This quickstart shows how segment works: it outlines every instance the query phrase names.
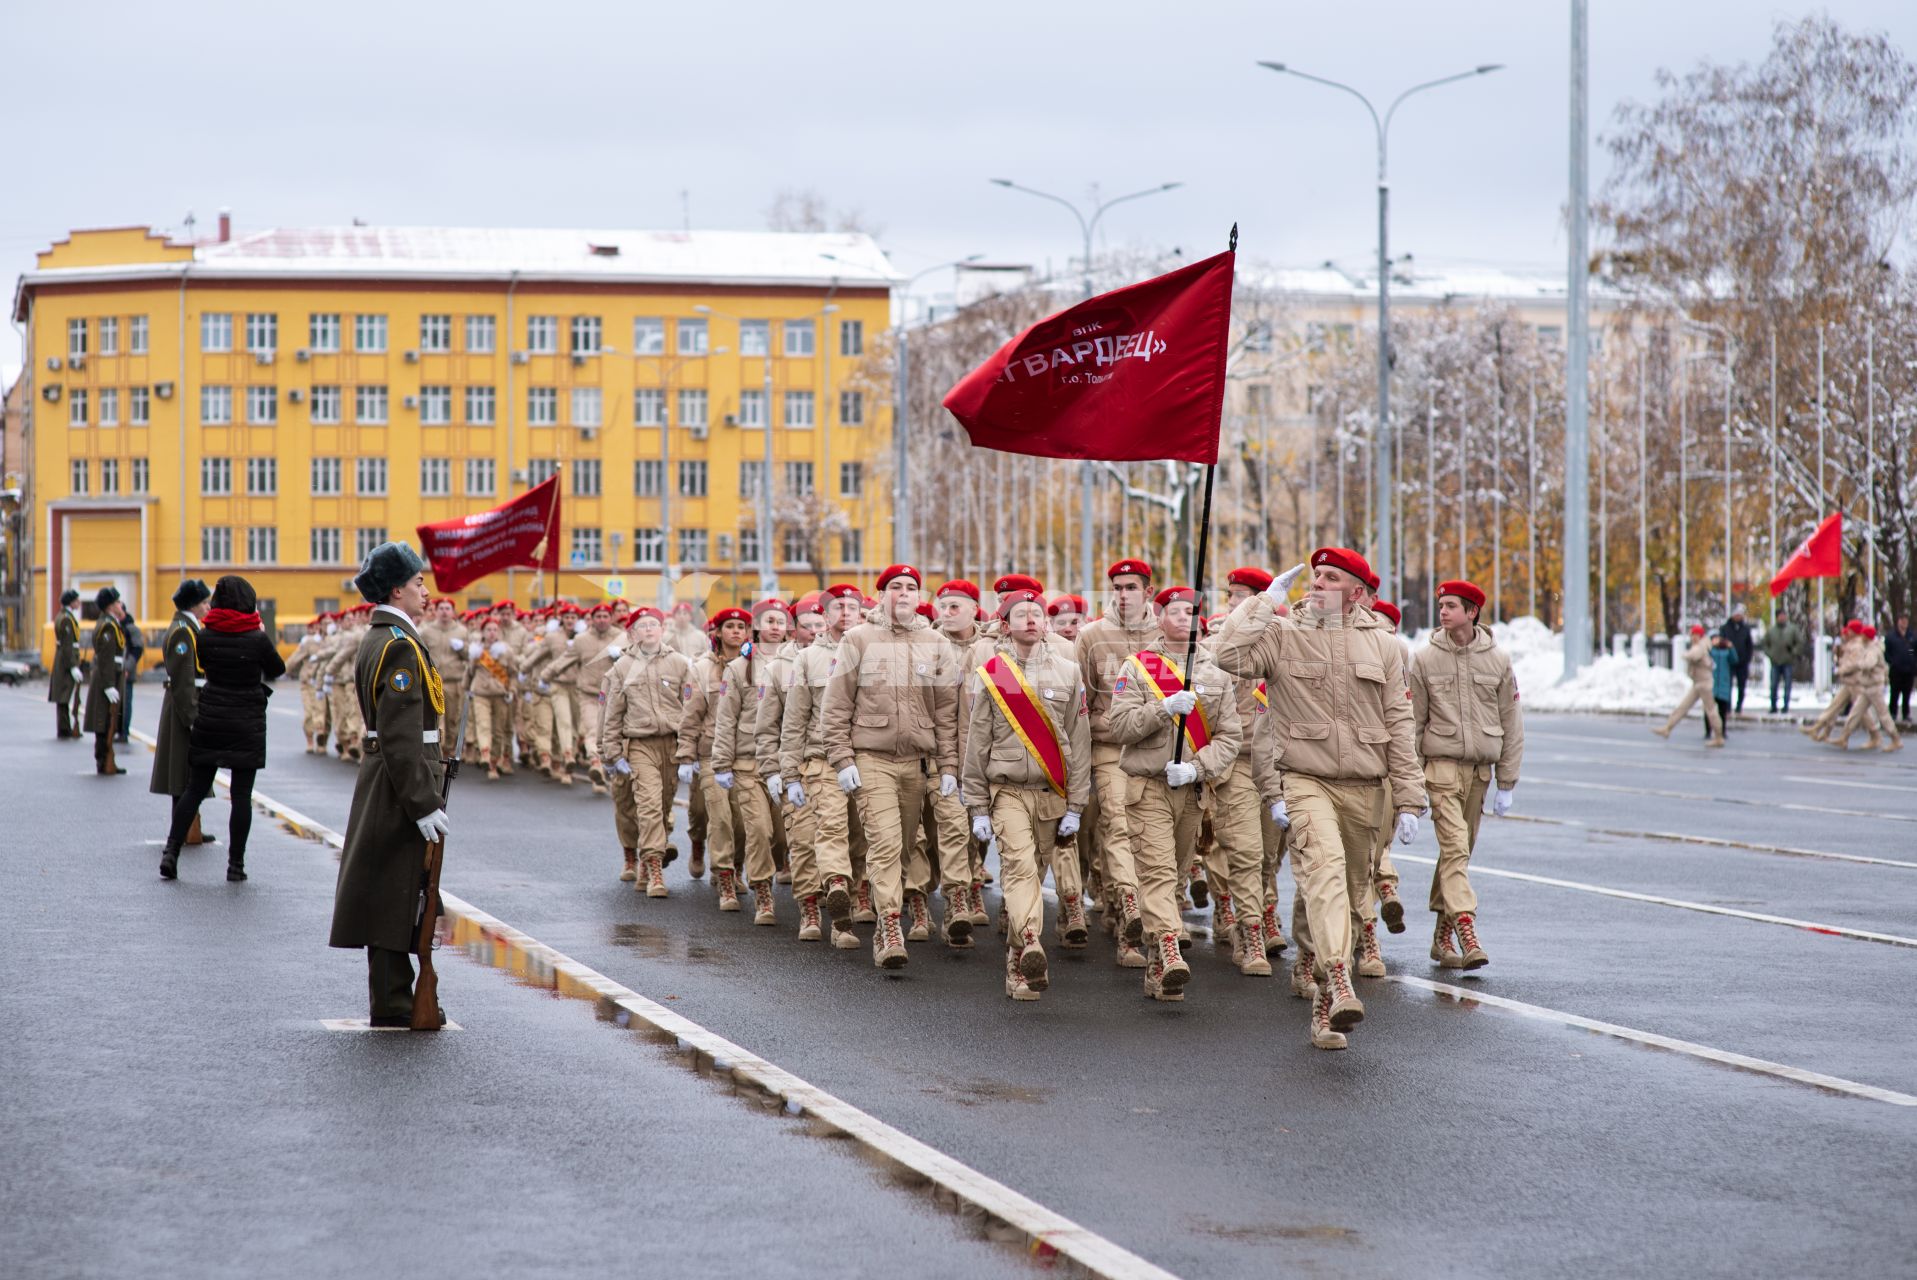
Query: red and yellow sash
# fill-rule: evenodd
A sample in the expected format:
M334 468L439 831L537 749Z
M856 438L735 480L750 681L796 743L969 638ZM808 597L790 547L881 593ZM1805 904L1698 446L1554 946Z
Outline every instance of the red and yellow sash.
M1056 728L1036 697L1017 664L999 654L977 669L978 673L1001 713L1044 773L1052 790L1062 798L1066 793L1066 766Z
M1264 680L1260 680L1255 687L1255 698L1261 710L1269 710L1269 699L1267 685Z
M1167 655L1148 650L1133 654L1127 661L1142 675L1145 683L1161 700L1186 689L1183 673ZM1210 742L1209 728L1201 701L1185 719L1185 737L1194 754L1204 749Z

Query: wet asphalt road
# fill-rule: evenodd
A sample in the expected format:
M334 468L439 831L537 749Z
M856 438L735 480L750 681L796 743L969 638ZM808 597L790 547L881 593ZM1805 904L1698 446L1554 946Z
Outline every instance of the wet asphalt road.
M496 916L787 1068L1180 1275L1589 1275L1904 1272L1917 1244L1917 1111L1638 1045L1389 981L1362 983L1369 1015L1344 1054L1315 1052L1305 1041L1306 1008L1279 979L1243 979L1201 939L1186 1003L1154 1006L1102 947L1055 960L1053 988L1038 1005L1013 1005L1000 994L995 934L969 954L918 943L902 976L881 976L865 950L841 953L793 941L790 902L776 931L714 910L711 888L669 868L673 898L650 902L620 883L608 801L523 775L498 783L463 780L454 800L446 886ZM1906 1093L1917 1093L1916 949L1486 875L1476 877L1490 967L1468 978L1431 967L1423 895L1435 846L1427 828L1403 861L1409 931L1384 940L1391 970ZM1662 743L1637 718L1530 716L1520 814L1617 830L1696 834L1763 845L1917 862L1917 774L1908 755L1837 754L1782 726L1734 730L1728 750L1708 752L1688 729ZM1917 940L1917 866L1874 865L1487 818L1476 865ZM260 789L336 829L343 826L352 770L300 754L296 708L276 698L273 760ZM500 1006L496 974L450 966L442 990L469 1057L496 1036L518 1045L534 1032L524 996ZM328 969L341 1001L351 1001L358 972L321 947L318 927L293 964ZM576 1019L537 1032L568 1053L596 1035L630 1057L648 1052ZM848 1164L868 1202L897 1197ZM158 805L141 795L125 825Z

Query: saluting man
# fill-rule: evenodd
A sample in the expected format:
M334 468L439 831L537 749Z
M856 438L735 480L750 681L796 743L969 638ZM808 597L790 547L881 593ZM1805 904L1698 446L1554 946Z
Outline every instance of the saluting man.
M61 595L61 610L55 621L56 648L49 680L48 700L56 705L56 729L58 740L77 739L83 736L77 722L78 699L83 683L78 617L79 591L69 587Z
M127 770L115 762L109 766L112 743L120 716L127 659L126 611L117 588L106 585L96 595L96 606L99 616L92 637L93 662L89 679L84 729L94 735L96 772L102 775L122 775Z
M186 579L171 597L177 609L164 638L162 663L165 674L165 689L157 732L149 792L176 798L188 791L190 734L197 711L199 691L206 683L199 657L199 637L201 622L210 607L211 589L200 579ZM211 843L203 835L197 810L182 843L189 844Z
M354 688L363 729L362 750L341 858L330 946L367 949L371 1024L375 1027L411 1026L414 949L422 895L427 843L445 840L450 824L443 805L444 775L440 737L446 718L442 681L416 628L429 600L423 559L405 542L386 542L373 550L353 582L372 609L354 661Z

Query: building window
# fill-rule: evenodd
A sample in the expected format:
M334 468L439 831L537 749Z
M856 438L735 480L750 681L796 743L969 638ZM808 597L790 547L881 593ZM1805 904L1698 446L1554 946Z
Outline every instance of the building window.
M634 355L655 356L665 354L665 328L664 319L657 317L639 317L634 320L633 339Z
M68 398L69 426L82 427L88 425L90 408L89 393L86 388L73 388Z
M815 399L813 391L788 391L784 393L784 425L789 428L810 428L814 426L814 413Z
M597 459L582 458L571 461L571 476L573 495L581 497L601 497L602 485L602 462Z
M422 425L448 425L452 419L452 389L448 386L422 386L420 392L420 418Z
M705 564L708 560L708 535L705 529L680 528L678 532L677 561L683 564Z
M841 392L839 406L839 418L842 425L857 426L864 424L863 393L855 390L846 390Z
M201 425L229 425L232 421L232 388L227 386L203 386L201 394Z
M246 532L247 562L255 564L269 564L277 562L277 528L273 526L252 526Z
M203 457L201 461L201 491L203 495L223 496L232 494L232 465L230 457Z
M496 492L496 461L489 458L470 458L465 461L465 491L470 496L493 496Z
M528 424L534 426L546 426L555 425L557 421L557 389L549 387L533 387L528 390Z
M128 352L133 355L144 355L149 353L149 336L148 317L144 315L130 317L128 331Z
M737 562L749 564L761 561L759 529L756 525L741 527L738 533L737 550Z
M256 425L274 425L277 421L278 394L276 386L249 386L246 390L246 417L248 423Z
M74 496L86 496L88 492L88 478L89 474L88 463L86 459L72 459L70 466L70 493Z
M84 358L88 353L88 324L85 318L74 318L67 321L68 344L68 358Z
M444 458L422 458L420 464L420 492L423 497L444 497L451 495L451 460Z
M203 562L218 563L226 563L232 561L232 532L229 526L201 526L201 558Z
M634 493L636 497L655 498L661 495L663 486L664 462L658 459L641 459L634 462Z
M335 385L313 386L310 393L310 421L315 424L337 424L341 421L342 407L342 392L340 387Z
M215 353L230 352L232 348L232 317L230 313L208 313L201 314L201 345L203 352Z
M844 531L840 536L840 564L851 567L857 567L863 564L862 547L862 531L855 529Z
M571 389L570 400L571 425L578 428L597 427L603 424L603 393L599 387L575 387Z
M117 317L103 317L98 322L99 354L103 356L115 356L119 354L119 321Z
M452 348L452 317L447 314L425 314L420 317L420 332L419 349L426 353L441 353L450 352Z
M683 355L705 355L708 350L708 324L704 318L681 319L676 322L676 353Z
M316 527L310 530L309 557L311 563L317 565L337 564L342 559L342 531L336 527Z
M657 567L664 565L665 542L662 530L656 527L643 527L634 529L633 543L636 563L643 567Z
M746 459L741 461L739 467L739 495L743 498L757 498L763 496L763 482L766 475L764 461Z
M495 388L491 386L470 386L465 389L464 403L465 409L465 420L472 425L493 425L496 420L496 399Z
M536 316L528 317L527 342L527 350L533 353L552 353L557 351L558 320L556 316Z
M356 314L354 329L354 348L357 352L373 354L384 353L387 349L387 317L383 314Z
M810 562L810 551L804 531L796 528L786 528L782 533L781 542L782 560L788 564L804 564Z
M570 349L573 354L599 354L602 347L602 319L597 316L573 316L570 322Z
M1246 352L1256 354L1270 354L1274 348L1273 326L1269 320L1254 320L1245 326L1244 337L1244 348Z
M111 458L101 459L100 470L100 492L104 495L111 495L119 493L119 460Z
M704 389L681 389L678 394L678 422L681 427L705 427L708 423L708 392Z
M277 313L247 313L245 321L245 340L247 352L257 355L273 355L277 349Z
M114 388L102 388L99 392L99 424L103 427L115 427L119 425L119 390Z
M363 527L356 530L355 561L363 565L375 549L387 540L387 529L383 527Z
M859 462L841 462L839 473L839 496L845 498L862 498L863 486L863 464Z
M814 464L809 461L789 461L784 464L784 473L785 487L788 492L798 496L810 496L814 490Z
M309 349L317 353L336 353L340 350L341 332L341 316L337 313L312 313L309 318Z
M840 355L848 357L863 355L863 320L850 319L841 321L839 326L840 340Z
M529 484L536 486L558 474L560 464L556 458L534 458L529 460L528 467Z
M742 428L762 428L766 426L767 412L766 395L764 390L741 390L739 400L738 425Z
M343 466L339 457L313 457L310 464L311 493L316 496L336 496L341 493Z
M357 423L373 425L385 424L388 419L388 390L385 385L373 386L360 386L355 388L355 418Z
M385 497L388 491L388 463L385 457L361 457L355 459L356 491L360 496Z
M573 564L588 565L602 563L603 557L602 530L595 528L574 528L571 532L571 560Z
M150 424L150 390L144 386L136 386L129 389L128 402L128 421L131 426L142 426Z
M666 400L664 389L644 388L634 390L634 425L640 427L663 427Z
M149 464L147 459L143 458L130 459L130 492L138 494L147 493L149 485Z
M491 354L495 352L496 338L496 318L489 315L472 315L465 317L464 327L465 349L469 354Z
M771 321L764 319L740 320L739 341L739 355L744 356L765 356L770 354L771 346Z
M251 496L274 496L277 492L277 457L253 457L245 460L246 493Z
M813 320L788 320L783 324L784 352L786 357L809 357L815 354L815 332Z
M708 486L708 463L702 460L688 460L678 462L678 493L680 497L695 498L703 498L707 496Z

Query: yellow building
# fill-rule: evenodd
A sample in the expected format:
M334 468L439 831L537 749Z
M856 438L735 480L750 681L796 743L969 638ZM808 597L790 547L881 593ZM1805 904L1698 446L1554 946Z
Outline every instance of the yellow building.
M563 493L558 582L541 582L545 594L591 599L614 577L635 600L656 594L658 577L716 576L710 607L757 596L762 568L762 480L770 428L774 509L770 568L787 594L871 572L890 558L890 493L875 464L890 454L891 378L867 362L890 321L891 266L869 236L850 234L345 227L278 229L229 239L224 221L216 242L173 244L143 228L79 231L49 248L18 282L13 313L26 332L33 591L29 616L48 633L61 589L117 583L138 617L165 619L178 579L244 573L286 623L357 599L349 580L367 549L389 536L417 542L414 526L493 507L557 472ZM531 598L535 576L501 572L458 593L462 603Z

